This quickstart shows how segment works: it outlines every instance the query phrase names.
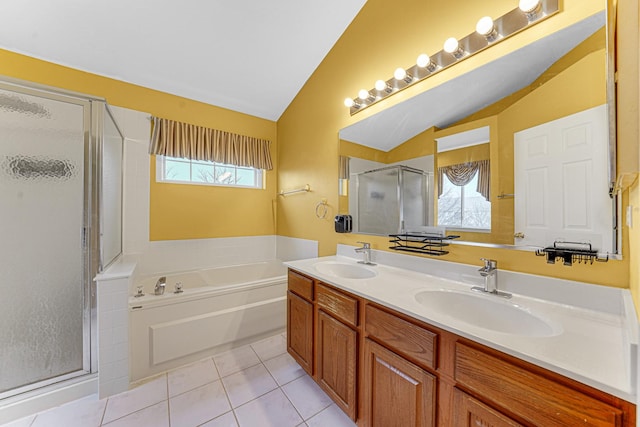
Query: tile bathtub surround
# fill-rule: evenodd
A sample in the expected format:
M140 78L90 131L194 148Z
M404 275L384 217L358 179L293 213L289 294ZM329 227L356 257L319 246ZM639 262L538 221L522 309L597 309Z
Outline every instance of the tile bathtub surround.
M279 259L287 261L291 260L316 257L318 253L318 242L310 240L271 235L264 236L253 236L201 239L162 241L153 241L138 245L139 249L135 252L128 255L134 256L138 263L137 274L143 276L164 272L196 270L198 269L252 263Z
M144 253L138 255L138 275L142 276L164 272L197 270L198 269L261 262L275 259L276 251L276 236L272 235L257 236L199 239L160 241L149 242Z
M83 399L8 424L2 427L100 427L197 427L263 427L312 426L355 427L354 423L332 403L329 398L286 352L286 339L283 333L252 344L222 353L142 381L130 390L101 400L96 397Z
M132 285L132 278L135 271L135 265L119 260L102 273L96 277L97 289L98 350L98 368L99 374L98 381L99 397L104 398L127 390L129 383L129 320L128 308L129 292Z

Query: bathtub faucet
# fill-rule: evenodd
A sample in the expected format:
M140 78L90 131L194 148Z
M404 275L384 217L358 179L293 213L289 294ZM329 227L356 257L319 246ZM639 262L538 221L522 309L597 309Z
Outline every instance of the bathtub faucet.
M166 282L166 276L161 276L156 283L154 290L155 295L163 295L165 290Z

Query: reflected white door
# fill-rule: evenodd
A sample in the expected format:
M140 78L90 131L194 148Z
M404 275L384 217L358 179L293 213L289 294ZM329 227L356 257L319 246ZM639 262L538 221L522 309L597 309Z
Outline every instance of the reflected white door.
M612 202L608 194L608 182L607 119L606 104L519 132L514 135L515 169L515 232L524 234L523 238L515 238L515 245L537 246L544 247L552 245L554 241L588 242L601 253L612 251Z

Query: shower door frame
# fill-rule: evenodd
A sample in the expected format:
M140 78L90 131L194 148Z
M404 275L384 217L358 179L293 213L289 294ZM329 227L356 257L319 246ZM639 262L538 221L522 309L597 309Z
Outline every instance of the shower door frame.
M429 205L428 201L430 186L429 177L429 173L419 169L404 165L392 165L364 171L354 174L356 178L355 191L356 202L354 203L355 211L352 215L356 217L354 223L354 232L367 235L381 235L370 232L363 232L360 228L359 211L360 213L360 177L367 174L383 171L394 170L397 172L397 182L396 195L398 203L398 225L397 230L390 234L397 233L405 233L405 229L404 198L405 200L404 189L404 172L414 173L421 176L422 184L423 210L423 220L424 224L429 224Z
M17 93L83 106L84 160L84 206L82 230L83 262L82 276L83 280L83 369L22 386L0 393L0 405L4 402L10 403L14 398L23 398L35 393L39 393L41 389L97 373L98 366L97 325L97 291L94 279L100 268L100 199L99 195L100 151L103 128L102 114L107 114L106 103L104 99L24 81L0 75L0 89ZM100 116L100 120L96 120L96 116Z

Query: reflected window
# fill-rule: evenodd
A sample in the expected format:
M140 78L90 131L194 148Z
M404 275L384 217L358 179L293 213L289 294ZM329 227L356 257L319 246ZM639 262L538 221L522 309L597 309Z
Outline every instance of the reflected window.
M450 228L455 228L481 230L491 230L491 203L485 199L483 195L476 191L478 182L478 172L466 185L458 186L454 184L443 174L442 178L443 182L443 193L438 199L438 225Z
M182 183L250 188L264 188L263 181L263 170L250 167L245 167L206 161L200 161L181 158L177 158L162 156L157 156L156 170L157 182Z

